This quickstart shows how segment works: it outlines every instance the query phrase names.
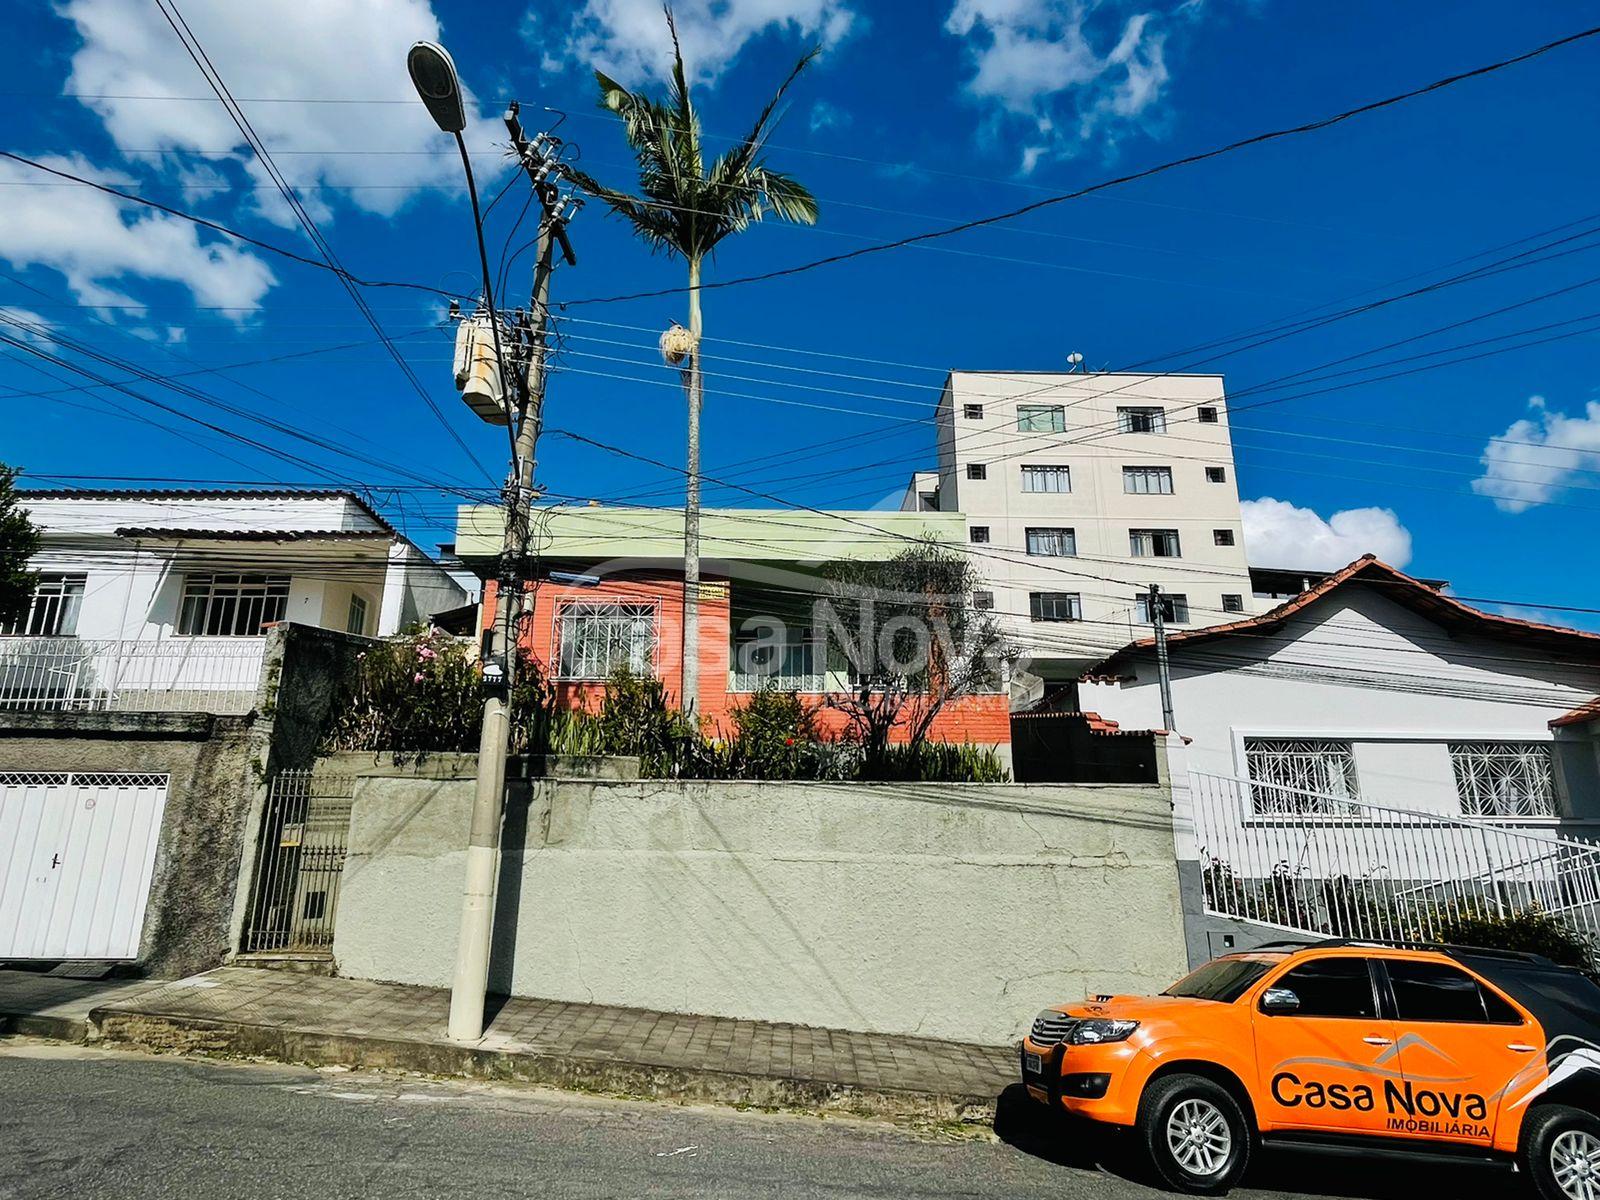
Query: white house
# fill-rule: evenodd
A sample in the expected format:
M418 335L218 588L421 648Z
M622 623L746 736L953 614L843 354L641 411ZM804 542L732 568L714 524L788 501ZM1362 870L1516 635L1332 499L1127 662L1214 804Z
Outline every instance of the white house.
M1329 917L1324 885L1317 921L1303 919L1309 905L1299 880L1385 881L1387 891L1411 904L1474 901L1540 906L1572 915L1588 933L1600 929L1600 731L1600 635L1478 611L1368 555L1268 612L1205 629L1175 631L1168 636L1173 726L1188 741L1190 854L1209 869L1207 908L1284 927L1375 934L1385 929L1339 927L1350 916ZM1079 687L1080 706L1131 730L1164 725L1155 641L1144 637L1102 660Z
M43 701L82 707L201 707L223 712L247 706L260 670L267 628L283 621L372 636L388 635L467 600L461 585L357 496L344 491L273 490L186 490L22 491L22 503L44 536L31 565L41 574L32 604L21 620L0 628L0 707L33 707Z

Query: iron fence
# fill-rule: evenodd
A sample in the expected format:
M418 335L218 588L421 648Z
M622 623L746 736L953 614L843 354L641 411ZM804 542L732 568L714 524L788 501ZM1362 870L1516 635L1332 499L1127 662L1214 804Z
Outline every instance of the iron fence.
M1549 822L1508 823L1373 805L1352 798L1191 772L1191 792L1206 911L1305 933L1392 939L1432 938L1446 924L1466 918L1537 908L1557 918L1582 937L1600 940L1600 845L1574 837ZM1298 792L1296 804L1282 804L1286 792Z
M91 711L197 711L221 714L243 714L251 709L261 675L266 643L264 638L188 638L133 640L80 639L73 637L0 637L0 709Z
M272 777L257 849L253 898L241 949L251 953L280 952L331 954L339 890L346 858L355 777L308 770L281 770Z

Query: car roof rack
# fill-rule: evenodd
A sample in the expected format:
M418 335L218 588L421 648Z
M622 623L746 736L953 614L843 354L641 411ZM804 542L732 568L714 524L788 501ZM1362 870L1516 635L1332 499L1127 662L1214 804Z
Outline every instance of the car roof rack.
M1304 948L1368 947L1433 951L1454 956L1465 956L1523 962L1542 967L1559 967L1554 961L1537 953L1415 939L1399 939L1372 937L1331 937L1296 942L1284 941L1269 943L1257 948L1297 946Z

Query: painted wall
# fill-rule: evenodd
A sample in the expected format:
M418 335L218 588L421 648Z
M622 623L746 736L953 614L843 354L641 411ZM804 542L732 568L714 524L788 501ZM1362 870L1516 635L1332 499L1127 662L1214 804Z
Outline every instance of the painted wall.
M1003 1044L1017 1037L1043 1005L1092 993L1160 990L1182 974L1186 966L1168 795L1160 786L836 785L542 781L507 813L492 978L499 991L549 998ZM335 954L342 974L445 987L454 962L471 779L360 779L336 924Z

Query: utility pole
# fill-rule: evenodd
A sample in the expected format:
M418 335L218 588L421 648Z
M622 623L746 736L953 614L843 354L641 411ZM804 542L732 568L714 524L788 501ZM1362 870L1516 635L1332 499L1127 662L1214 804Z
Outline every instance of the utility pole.
M483 646L483 684L485 693L458 942L447 1031L451 1040L472 1042L482 1037L510 736L509 700L517 668L517 637L524 605L536 448L542 421L550 285L557 243L570 266L576 262L565 228L582 201L562 192L562 140L544 132L530 142L523 133L515 101L503 117L515 152L530 180L541 209L530 312L517 311L506 329L494 305L491 278L470 161L460 135L464 120L454 68L443 49L422 44L412 50L412 77L443 130L456 134L471 192L487 309L470 319L489 323L505 410L479 414L511 427L511 468L504 491L505 523L493 616Z
M1175 728L1168 649L1161 592L1159 585L1152 583L1149 587L1147 602L1150 618L1154 627L1160 696L1162 707L1163 728L1168 732L1174 732Z

